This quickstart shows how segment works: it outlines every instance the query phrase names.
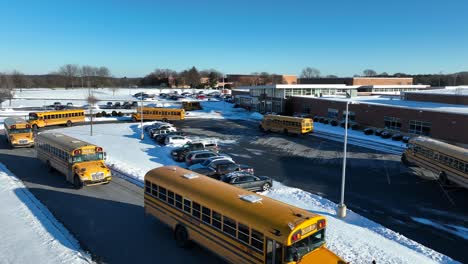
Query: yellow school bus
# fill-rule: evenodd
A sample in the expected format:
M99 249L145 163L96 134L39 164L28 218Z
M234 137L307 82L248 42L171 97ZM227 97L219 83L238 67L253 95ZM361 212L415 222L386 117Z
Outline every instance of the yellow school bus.
M32 128L36 130L47 126L58 125L65 125L69 127L76 123L84 122L85 120L84 109L77 109L75 110L65 110L42 112L35 112L29 113L29 123L31 124Z
M34 135L30 124L23 119L16 117L6 118L4 121L4 126L5 136L11 147L30 147L34 146Z
M85 186L109 183L112 178L110 170L106 166L104 162L105 158L105 153L102 147L97 146L66 135L58 133L39 133L36 137L35 143L37 158L48 165L49 171L56 170L66 176L66 180L74 184L77 190Z
M402 162L407 165L414 165L428 170L437 175L442 184L454 183L465 188L468 188L468 149L463 148L433 139L419 136L410 139L406 149L401 158Z
M183 101L182 104L182 108L186 111L198 110L202 110L202 107L199 101Z
M143 107L143 120L147 121L151 121L156 120L166 122L170 120L181 120L185 119L185 111L184 109L172 108L159 108ZM134 122L142 120L141 119L141 108L139 108L137 112L132 114L132 119Z
M287 134L295 134L300 135L310 133L313 131L313 120L309 118L293 117L289 116L273 115L265 115L260 125L260 130L267 132L279 132Z
M326 248L325 241L326 219L322 216L301 209L248 191L191 171L175 166L166 166L151 170L145 176L144 208L146 213L152 215L173 229L177 244L183 248L194 242L208 249L230 263L315 263L332 264L345 263L341 258Z

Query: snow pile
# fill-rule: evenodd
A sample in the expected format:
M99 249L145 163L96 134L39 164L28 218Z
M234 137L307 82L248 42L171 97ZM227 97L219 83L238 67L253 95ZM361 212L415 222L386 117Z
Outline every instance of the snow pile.
M388 229L357 214L349 211L346 219L342 220L335 217L336 204L319 196L298 189L285 186L275 181L273 188L263 194L270 197L326 216L328 220L328 245L332 250L352 263L370 263L373 259L380 263L457 263L450 258L424 246ZM158 146L150 138L139 139L140 133L139 124L117 124L95 125L94 130L95 136L89 137L89 127L75 127L56 130L89 142L95 143L103 147L108 154L107 164L141 183L147 171L163 165L177 165L185 167L183 163L174 162L170 156L171 148Z
M1 263L92 263L90 256L82 252L78 243L73 237L53 216L44 205L43 205L33 196L20 180L15 177L4 165L0 163L0 199L2 206L0 212L0 237L2 241L0 244L0 249Z

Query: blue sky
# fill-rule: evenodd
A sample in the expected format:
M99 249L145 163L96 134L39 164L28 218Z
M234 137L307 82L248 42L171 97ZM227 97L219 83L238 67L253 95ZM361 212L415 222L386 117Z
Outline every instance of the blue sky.
M43 74L56 70L60 65L71 63L83 65L109 66L114 76L141 77L156 68L171 68L180 71L194 65L199 69L214 68L226 73L247 73L262 71L289 74L299 74L302 68L308 66L317 67L324 75L331 74L349 77L368 68L374 69L378 72L437 73L441 71L447 73L468 70L468 0L430 1L415 0L371 1L357 0L335 1L331 0L301 1L268 1L258 0L214 1L210 0L188 1L99 0L95 1L0 1L0 72L16 69L29 74Z

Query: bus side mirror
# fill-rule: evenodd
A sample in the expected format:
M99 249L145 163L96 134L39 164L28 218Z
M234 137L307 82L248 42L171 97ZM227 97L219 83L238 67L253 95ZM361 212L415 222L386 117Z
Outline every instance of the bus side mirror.
M105 151L103 154L103 158L105 161L107 157L107 153Z

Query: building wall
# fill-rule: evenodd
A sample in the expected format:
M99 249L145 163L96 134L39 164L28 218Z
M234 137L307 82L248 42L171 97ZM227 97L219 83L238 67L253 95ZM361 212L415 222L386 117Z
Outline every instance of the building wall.
M375 105L361 103L357 105L349 105L349 111L355 113L355 122L364 127L368 127L385 128L384 117L394 117L399 118L402 125L400 131L404 134L408 134L410 120L422 121L431 123L430 137L454 143L468 144L468 115L433 111L427 111L389 106ZM328 108L338 109L338 119L341 120L347 104L344 102L328 100L316 98L292 97L293 112L303 113L305 109L310 111L309 113L313 116L317 115L326 117L328 114Z
M360 86L382 85L412 85L413 83L413 78L390 78L374 77L376 78L368 77L354 77L351 85Z
M468 96L464 95L455 95L451 94L446 95L442 94L435 94L413 93L405 93L404 96L404 100L418 101L429 102L445 103L449 104L468 105Z
M283 77L283 82L286 84L297 84L298 80L298 79L296 75L285 75L281 76Z

